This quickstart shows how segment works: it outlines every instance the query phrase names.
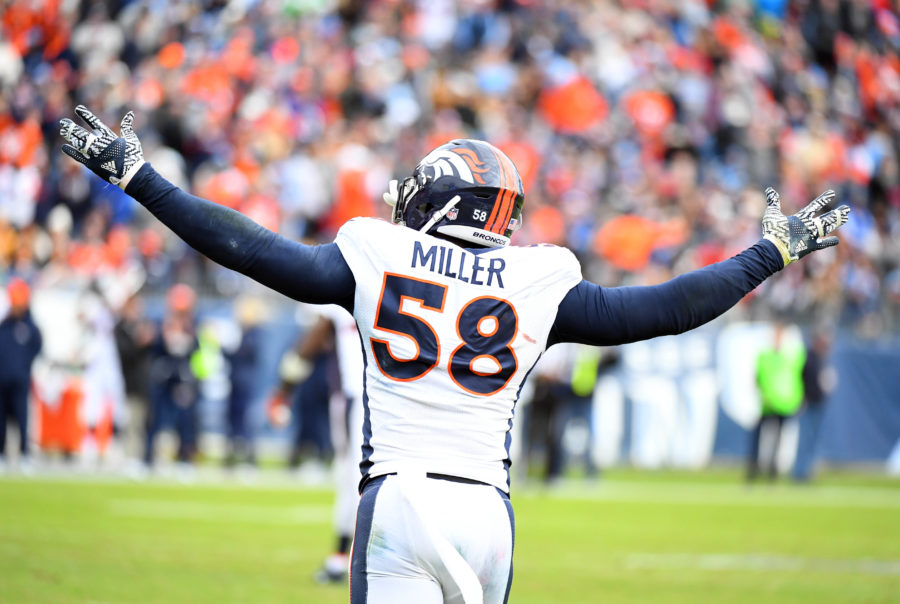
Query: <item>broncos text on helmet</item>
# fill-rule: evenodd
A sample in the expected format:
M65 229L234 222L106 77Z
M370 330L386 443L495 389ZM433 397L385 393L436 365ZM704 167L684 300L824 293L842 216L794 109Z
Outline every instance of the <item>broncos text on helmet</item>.
M456 139L437 147L422 159L411 176L401 181L392 180L383 198L393 207L393 222L424 232L483 247L507 246L513 232L521 226L524 192L520 176L512 161L501 151L487 142L471 139Z

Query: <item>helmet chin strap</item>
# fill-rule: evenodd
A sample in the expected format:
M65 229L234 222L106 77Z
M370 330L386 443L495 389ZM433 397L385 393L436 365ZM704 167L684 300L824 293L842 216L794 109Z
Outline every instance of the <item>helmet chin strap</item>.
M418 230L421 232L428 232L428 230L438 222L443 219L446 215L461 199L460 195L456 195L448 201L442 209L434 213L430 219Z

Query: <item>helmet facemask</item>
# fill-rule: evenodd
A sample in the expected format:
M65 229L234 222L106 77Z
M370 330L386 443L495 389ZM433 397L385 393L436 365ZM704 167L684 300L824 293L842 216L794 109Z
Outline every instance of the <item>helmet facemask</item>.
M390 181L388 191L383 196L385 202L392 206L392 222L406 227L405 214L408 204L419 188L416 177L411 176L399 181L395 179Z

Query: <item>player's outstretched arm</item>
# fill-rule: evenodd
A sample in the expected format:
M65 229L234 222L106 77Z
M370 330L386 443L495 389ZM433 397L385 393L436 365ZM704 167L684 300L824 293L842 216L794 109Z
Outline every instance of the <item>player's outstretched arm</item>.
M60 121L60 133L68 142L61 150L90 169L101 178L120 187L142 204L162 222L196 250L223 266L238 271L291 298L310 303L336 303L348 308L352 307L355 282L351 272L336 244L307 246L273 233L238 212L186 193L157 174L149 163L145 163L140 143L133 129L134 114L130 111L121 122L121 135L117 135L85 107L79 106L74 110L93 130L89 131L66 118Z
M848 220L850 208L845 205L819 216L815 215L834 199L834 191L826 191L797 214L787 217L781 212L779 195L772 188L766 190L767 208L763 220L763 239L743 252L725 261L696 270L655 286L607 288L585 281L569 291L561 303L548 343L574 342L598 345L617 345L664 335L678 334L697 327L723 314L764 280L790 263L813 251L836 245L839 239L829 235Z

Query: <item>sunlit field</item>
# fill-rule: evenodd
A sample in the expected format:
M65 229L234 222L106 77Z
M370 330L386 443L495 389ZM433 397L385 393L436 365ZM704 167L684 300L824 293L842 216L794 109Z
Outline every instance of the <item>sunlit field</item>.
M745 487L736 471L712 471L699 474L614 471L591 483L575 482L550 489L522 488L513 491L518 523L512 603L641 602L900 602L900 483L886 478L831 474L810 486L780 485ZM92 477L64 478L7 476L0 478L0 602L283 602L346 603L346 586L317 585L312 576L332 544L330 490L299 486L283 475L265 473L247 485L208 476L188 485L158 479L140 482Z

